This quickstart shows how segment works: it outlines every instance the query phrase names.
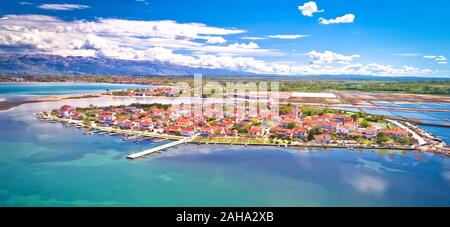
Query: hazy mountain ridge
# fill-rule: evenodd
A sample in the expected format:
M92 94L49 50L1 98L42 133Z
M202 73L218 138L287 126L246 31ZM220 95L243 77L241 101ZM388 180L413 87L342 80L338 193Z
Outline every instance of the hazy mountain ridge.
M16 55L0 54L0 75L32 76L47 75L137 75L172 75L177 76L188 75L192 75L196 73L207 75L254 75L254 74L229 70L202 68L196 68L171 64L169 63L157 61L139 61L123 60L108 58L78 57L65 57L53 55L44 55L40 54L34 55Z
M321 80L365 80L408 81L439 80L447 80L450 78L410 77L385 77L366 75L293 75L288 76L284 75L261 75L240 71L236 71L221 69L197 68L177 65L165 62L157 61L142 61L124 60L108 58L80 57L72 57L74 56L64 57L55 55L33 54L28 55L0 54L0 75L11 76L50 76L85 75L126 75L145 76L150 75L173 76L191 76L194 74L202 74L206 76L234 76L285 79L293 79L291 78L310 80L308 79Z

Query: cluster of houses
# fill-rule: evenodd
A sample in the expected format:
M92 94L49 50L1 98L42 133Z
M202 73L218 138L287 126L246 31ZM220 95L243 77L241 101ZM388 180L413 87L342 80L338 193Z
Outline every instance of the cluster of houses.
M142 89L138 89L134 90L132 89L124 91L114 93L112 94L124 96L144 96L142 97L149 96L159 96L172 97L176 96L176 90L171 87L154 87L156 88Z
M95 113L95 121L91 123L102 126L133 130L139 130L187 137L197 134L201 137L205 138L222 137L234 137L253 138L282 139L290 141L310 141L318 143L330 143L345 140L355 140L360 138L371 139L375 138L381 133L388 137L395 138L403 138L409 136L407 131L398 128L392 129L383 129L379 126L371 125L367 127L363 127L351 117L343 114L326 114L303 118L301 113L295 112L279 116L277 120L271 124L261 124L261 118L254 117L252 113L246 112L240 115L225 116L220 117L192 116L186 117L180 109L173 109L171 105L166 108L161 108L156 105L144 108L138 105L133 105L129 106L107 107L98 109ZM81 120L86 119L82 109L78 109L67 105L61 107L58 112L59 117Z
M303 119L293 118L289 116L281 116L282 118L280 122L277 126L271 128L270 132L275 134L281 138L294 140L298 139L303 140L308 137L309 133L312 129L320 129L315 132L321 132L314 135L314 141L318 143L331 143L336 138L343 140L352 140L360 138L373 139L380 133L392 138L403 138L408 136L408 132L402 129L382 129L378 126L371 125L367 127L363 127L356 121L354 119L343 114L324 114L319 116L314 116Z

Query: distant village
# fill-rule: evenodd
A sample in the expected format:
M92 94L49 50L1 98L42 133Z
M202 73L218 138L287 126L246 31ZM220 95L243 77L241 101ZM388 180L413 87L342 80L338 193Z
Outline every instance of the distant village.
M174 97L178 96L178 94L174 88L169 86L163 87L165 86L160 86L158 87L151 88L145 89L133 89L114 91L108 92L108 94L115 96L159 96L170 97Z

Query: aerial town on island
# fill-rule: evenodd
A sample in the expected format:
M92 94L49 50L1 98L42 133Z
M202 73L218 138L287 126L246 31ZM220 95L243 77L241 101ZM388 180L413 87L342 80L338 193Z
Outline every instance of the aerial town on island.
M232 113L219 114L210 116L189 114L190 105L182 103L175 108L169 104L136 104L117 106L81 108L65 105L58 109L37 114L40 119L63 122L69 125L88 128L92 132L108 133L112 135L123 135L135 138L156 137L177 140L189 138L189 142L213 144L258 145L317 147L371 148L380 149L423 150L444 153L448 151L440 140L419 128L407 122L400 123L380 115L372 115L360 112L353 112L329 109L322 109L289 104L279 106L279 114L275 119L268 115L262 117L258 111L251 111L247 108L241 113L237 109ZM121 94L143 96L166 96L170 97L175 95L169 87L147 89L146 91L136 90L122 91L116 95ZM208 107L212 113L218 110L218 105L213 104L203 107L203 112Z

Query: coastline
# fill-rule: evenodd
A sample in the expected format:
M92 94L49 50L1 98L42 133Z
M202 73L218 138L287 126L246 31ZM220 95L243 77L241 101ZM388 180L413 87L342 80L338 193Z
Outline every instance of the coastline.
M127 135L150 137L174 140L184 140L191 139L185 143L195 144L217 145L260 146L303 148L318 148L323 149L334 148L347 149L351 150L358 149L381 150L390 150L409 151L424 152L450 157L450 151L448 150L422 149L426 146L421 146L417 147L413 146L403 146L399 145L383 146L378 145L374 146L369 146L362 144L329 144L307 143L299 143L295 142L291 143L267 143L263 142L255 143L250 142L253 138L247 138L246 141L241 140L241 142L235 141L219 141L222 140L229 140L234 138L215 138L209 139L191 138L180 136L176 136L158 133L153 133L129 130L117 129L109 127L91 126L86 126L80 121L65 119L53 116L45 116L42 114L35 114L35 117L43 121L58 122L72 126L84 128L91 130L96 130L107 133L115 133ZM139 157L144 157L148 155L144 155Z
M29 97L25 97L18 99L14 100L2 99L0 101L0 112L10 110L15 107L19 106L23 104L31 103L46 102L59 101L69 99L95 98L104 96L104 91L96 90L98 91L90 92L83 91L78 93L58 94L50 94L46 95ZM75 84L86 85L92 84L99 85L110 85L114 86L118 85L131 86L156 86L154 85L134 83L112 83L94 82L96 83L85 81L53 81L45 82L23 81L1 81L0 85L5 84L10 84L8 85L17 84L22 84L27 85L32 84L36 84L40 85L44 84L60 84L77 85ZM120 88L116 88L114 89L109 89L109 91L114 91L125 90L129 88L118 89Z
M220 144L243 145L254 145L259 146L263 145L274 146L305 147L322 148L326 148L369 149L385 149L408 150L415 150L428 151L429 147L424 147L420 149L412 147L400 146L383 146L359 144L310 144L294 142L290 143L278 143L263 141L256 143L252 143L250 139L243 142L237 142L230 138L230 142L225 142L216 140L206 141L201 141L196 139L188 143L209 144ZM0 103L0 111L10 110L15 107L19 106L23 104L43 102L51 102L72 99L94 98L103 97L115 97L104 93L83 93L79 94L55 95L34 97L28 99L18 100L7 100ZM167 139L173 139L178 140L184 137L177 137L169 135L153 133L139 132L128 130L119 130L112 128L93 128L92 129L105 131L111 133L118 133L132 135L136 135L148 137L155 137ZM450 152L446 150L441 152L439 151L434 151L430 150L429 152L449 156ZM150 98L162 98L158 96L143 96ZM132 97L136 98L138 96L117 96L120 97ZM444 124L440 126L446 127Z
M16 100L12 101L8 100L0 102L0 112L10 110L15 107L19 106L23 104L33 103L46 102L60 101L62 100L73 99L94 98L100 97L103 95L100 93L87 93L85 94L77 94L63 95L59 95L55 96L55 95L46 96L31 98L20 100Z

